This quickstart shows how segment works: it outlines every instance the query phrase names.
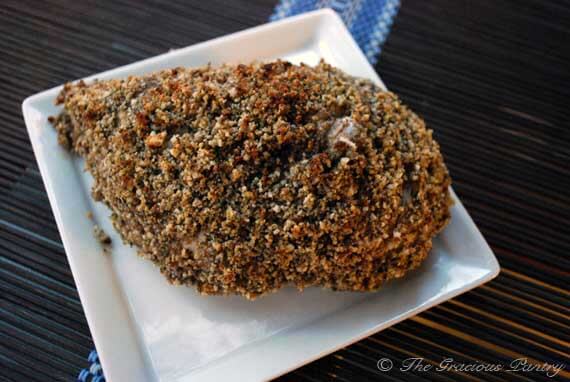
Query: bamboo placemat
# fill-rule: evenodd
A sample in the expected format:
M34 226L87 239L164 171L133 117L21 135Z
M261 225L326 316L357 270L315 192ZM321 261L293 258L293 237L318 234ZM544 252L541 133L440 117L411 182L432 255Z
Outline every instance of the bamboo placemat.
M282 377L282 381L344 381L377 380L400 381L511 380L529 381L552 380L542 371L514 372L477 371L473 372L436 371L434 367L448 357L459 363L509 364L520 357L532 363L568 364L569 320L570 188L570 76L567 68L570 61L570 6L536 0L464 2L437 0L428 2L404 1L377 67L386 84L425 118L441 145L453 178L455 189L501 262L503 272L495 281ZM93 346L27 136L20 111L21 101L30 94L63 82L262 23L271 15L274 1L199 1L137 2L130 0L92 2L5 0L0 6L0 288L0 381L74 380ZM401 371L401 364L413 356L435 366L429 371ZM391 371L381 372L376 364L385 357L395 364ZM555 378L570 378L567 365Z

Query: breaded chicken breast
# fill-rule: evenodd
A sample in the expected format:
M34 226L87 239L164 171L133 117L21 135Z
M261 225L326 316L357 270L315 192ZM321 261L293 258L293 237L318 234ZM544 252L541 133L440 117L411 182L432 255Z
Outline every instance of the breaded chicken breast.
M438 145L424 122L394 95L363 79L354 78L323 62L315 67L278 62L171 69L139 77L66 85L56 101L64 106L60 115L53 119L60 143L85 159L87 168L94 178L93 196L111 208L114 225L125 242L137 246L140 255L154 262L171 283L194 286L203 294L239 294L251 299L291 283L301 289L312 285L347 291L369 291L378 289L385 281L402 276L422 263L432 246L432 239L450 220L450 179Z

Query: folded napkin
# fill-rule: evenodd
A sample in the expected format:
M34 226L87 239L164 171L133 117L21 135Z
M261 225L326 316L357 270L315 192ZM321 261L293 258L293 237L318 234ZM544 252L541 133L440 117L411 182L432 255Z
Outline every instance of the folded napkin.
M269 20L273 21L322 8L330 8L334 10L340 15L358 44L368 59L372 64L376 63L381 47L389 33L391 26L400 6L400 0L280 0ZM87 359L89 367L80 371L77 381L84 382L104 382L105 378L96 350L92 350Z
M400 0L281 0L270 18L271 22L276 20L321 8L331 8L339 14L345 23L361 49L372 64L375 64L381 51L381 47L389 33L391 26L400 6Z

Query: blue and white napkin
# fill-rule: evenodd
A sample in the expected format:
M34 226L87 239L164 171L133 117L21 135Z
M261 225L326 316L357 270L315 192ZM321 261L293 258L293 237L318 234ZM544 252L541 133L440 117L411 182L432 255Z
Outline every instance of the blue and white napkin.
M269 20L273 21L321 8L331 8L339 14L347 26L356 41L371 63L375 64L381 51L381 47L388 35L394 19L400 7L400 0L281 0L275 9Z

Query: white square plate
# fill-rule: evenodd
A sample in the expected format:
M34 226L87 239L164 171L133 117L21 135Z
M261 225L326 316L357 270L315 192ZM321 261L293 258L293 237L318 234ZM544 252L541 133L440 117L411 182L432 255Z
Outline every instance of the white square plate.
M301 293L290 287L252 302L239 297L203 297L190 288L170 286L152 264L136 256L134 249L122 244L109 219L110 211L101 203L95 203L90 196L91 176L83 170L83 163L58 146L54 129L47 123L47 117L59 112L53 103L61 87L33 95L22 104L25 121L88 321L108 381L221 381L230 376L235 381L266 380L282 374L381 330L485 282L498 275L499 266L489 247L456 196L450 224L436 240L430 257L420 269L402 280L390 283L378 293L342 293L310 288ZM321 58L353 75L368 78L380 85L384 86L337 15L332 10L322 10L265 25L175 51L93 76L100 79L120 78L178 66L191 66L283 58L296 63L304 62L313 66ZM104 256L93 234L93 223L85 216L91 210L95 220L113 239L112 256Z

